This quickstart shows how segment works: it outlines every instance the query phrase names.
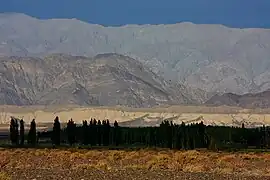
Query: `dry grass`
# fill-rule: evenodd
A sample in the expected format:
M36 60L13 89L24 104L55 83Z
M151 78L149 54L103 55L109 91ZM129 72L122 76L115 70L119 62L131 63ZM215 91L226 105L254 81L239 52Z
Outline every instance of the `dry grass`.
M242 175L261 175L270 176L270 154L264 153L238 153L232 154L223 152L193 151L186 151L144 150L131 151L117 150L85 150L71 149L67 150L47 149L0 149L0 169L19 169L23 170L28 169L49 169L60 170L62 169L85 170L95 169L109 171L133 169L132 170L141 169L151 171L156 171L165 170L179 172L190 172L199 173L203 172L212 173L225 174L236 173ZM0 177L6 177L5 174L1 174Z
M7 173L0 171L0 180L11 180L10 174L9 176Z

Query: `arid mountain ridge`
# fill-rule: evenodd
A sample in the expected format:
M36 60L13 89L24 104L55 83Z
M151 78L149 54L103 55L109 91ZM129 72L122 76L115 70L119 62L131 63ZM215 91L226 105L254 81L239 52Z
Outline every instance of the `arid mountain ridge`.
M262 92L256 93L249 93L241 95L239 95L231 93L227 93L220 95L215 95L205 102L206 105L217 106L225 105L228 106L236 106L244 108L269 108L270 106L270 89L267 90Z
M138 60L152 71L165 79L174 83L186 85L204 90L208 92L234 93L238 94L262 92L270 88L270 60L270 29L246 29L230 28L220 25L197 25L189 22L167 25L129 25L118 27L104 27L100 25L90 24L74 19L59 19L41 20L22 14L15 13L9 14L0 14L0 56L19 56L42 57L55 53L59 53L92 57L98 54L109 53L117 53L129 56Z
M4 57L0 58L0 104L15 105L32 105L73 104L85 106L86 105L105 105L110 106L119 105L131 107L150 107L162 105L187 104L196 104L204 102L208 98L208 94L201 90L189 88L180 84L176 84L165 80L146 67L140 62L127 56L111 53L97 55L92 58L77 56L72 56L61 54L55 54L47 56L43 58L31 57Z

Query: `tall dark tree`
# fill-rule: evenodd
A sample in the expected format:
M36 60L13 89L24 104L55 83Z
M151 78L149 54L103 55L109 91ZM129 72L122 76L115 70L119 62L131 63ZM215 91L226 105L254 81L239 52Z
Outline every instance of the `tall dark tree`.
M103 144L104 146L108 146L109 144L110 138L109 134L110 136L110 125L109 120L104 120L103 123Z
M166 125L168 125L164 123L167 121L162 121L159 128L159 134L161 135L160 138L161 147L166 147L167 143L167 139L168 133L167 135L167 130Z
M61 134L61 127L59 119L59 117L57 116L54 121L52 136L52 141L53 145L58 145L56 146L60 145L60 141L61 137L60 138Z
M111 128L109 120L107 118L106 125L106 145L109 145L110 144L110 140Z
M18 137L19 139L18 134L18 123L16 119L12 117L10 123L10 139L12 144L14 145L18 145Z
M88 145L89 143L89 131L88 124L86 120L83 120L82 133L83 133L82 138L83 136L82 144L84 145Z
M19 143L19 123L17 118L15 121L15 127L16 141L17 146Z
M103 146L106 146L106 121L104 120L102 120L101 133L102 137L100 138L102 138L102 142Z
M201 148L206 148L207 146L207 138L206 133L205 126L202 120L201 122L198 126L198 136L199 134L198 139L198 147Z
M114 139L114 143L117 147L119 145L120 141L120 136L119 138L120 135L118 122L116 120L114 123L114 134L113 135Z
M75 123L72 119L68 121L66 131L67 129L67 133L68 141L71 146L75 143L76 139L76 125Z
M16 143L15 128L15 121L12 117L10 121L10 126L9 131L10 129L10 140L12 144L15 144Z
M97 145L98 142L97 137L98 132L97 121L95 118L93 121L92 130L92 134L91 132L93 144L94 146Z
M21 118L20 123L20 145L24 145L25 131L23 118L22 120Z
M173 145L173 132L174 134L173 129L174 126L172 121L170 121L170 122L167 128L168 128L168 138L167 143L168 141L168 148L172 149L173 148L172 143Z
M172 122L170 122L166 120L167 121L163 121L165 122L161 124L162 126L161 125L163 136L164 134L164 140L163 140L165 147L170 148L172 148L172 132L173 134L172 127Z
M102 125L100 120L98 120L97 127L97 136L98 140L97 138L98 144L100 147L102 143Z
M178 125L176 125L175 130L176 128L175 132L176 130L175 134L176 138L175 142L176 141L175 145L176 149L180 150L182 147L182 136L181 127Z
M188 136L187 127L184 122L182 122L181 127L181 142L182 146L181 144L182 149L187 149L188 147Z
M266 138L265 137L266 141L266 148L269 149L270 145L270 128L268 127L267 126L265 134ZM245 133L248 134L248 132Z
M89 125L89 139L91 146L94 146L95 144L95 139L94 124L94 120L91 118Z
M266 146L266 128L264 124L263 127L260 128L261 140L261 148L267 147Z
M34 118L31 122L30 127L30 129L28 135L28 144L35 145L36 145L36 123Z

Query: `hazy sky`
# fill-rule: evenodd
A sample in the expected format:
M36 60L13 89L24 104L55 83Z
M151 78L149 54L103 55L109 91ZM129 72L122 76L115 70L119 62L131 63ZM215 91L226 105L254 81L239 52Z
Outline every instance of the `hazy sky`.
M107 25L138 24L165 24L186 21L190 21L196 23L207 23L223 24L235 27L270 27L270 0L132 0L134 1L128 0L1 0L0 8L0 12L20 12L40 18L75 18L92 23Z

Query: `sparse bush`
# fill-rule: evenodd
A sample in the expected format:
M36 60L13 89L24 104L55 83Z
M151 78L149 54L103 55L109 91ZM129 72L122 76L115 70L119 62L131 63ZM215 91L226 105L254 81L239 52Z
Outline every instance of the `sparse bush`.
M0 180L11 180L12 179L11 176L10 176L6 173L1 171L0 174Z

